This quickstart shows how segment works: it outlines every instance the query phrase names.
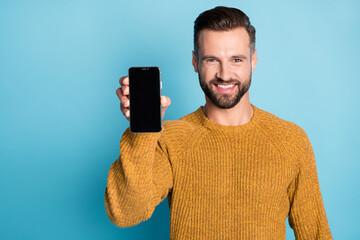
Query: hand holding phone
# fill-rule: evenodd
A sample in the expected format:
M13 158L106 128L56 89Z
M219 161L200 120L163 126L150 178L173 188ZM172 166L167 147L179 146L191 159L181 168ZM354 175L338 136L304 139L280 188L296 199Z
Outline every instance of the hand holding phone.
M121 102L121 110L124 116L129 120L130 120L130 102L129 95L130 91L129 86L129 76L124 76L119 79L119 82L121 87L116 90L116 93L118 97ZM161 96L161 106L162 118L164 117L165 111L166 110L169 105L170 107L171 102L170 98L165 96Z

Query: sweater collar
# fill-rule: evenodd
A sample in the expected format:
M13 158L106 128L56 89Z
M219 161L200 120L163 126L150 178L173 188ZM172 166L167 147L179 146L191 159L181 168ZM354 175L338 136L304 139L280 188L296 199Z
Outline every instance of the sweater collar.
M203 110L203 106L201 106L196 110L195 114L198 119L203 126L209 129L218 131L227 132L237 132L247 130L253 128L257 121L259 121L259 109L253 105L251 104L253 108L253 116L249 122L245 124L237 126L227 126L215 123L210 120L204 115Z

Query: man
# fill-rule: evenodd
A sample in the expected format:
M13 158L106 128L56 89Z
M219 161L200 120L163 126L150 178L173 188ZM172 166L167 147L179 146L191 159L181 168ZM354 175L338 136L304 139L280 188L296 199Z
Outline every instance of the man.
M218 7L204 12L196 19L194 29L194 47L192 64L199 77L200 84L205 94L206 104L194 112L176 121L164 121L162 132L134 134L127 129L122 137L120 147L120 156L110 168L105 196L105 203L108 216L113 223L121 227L132 226L150 218L156 206L167 197L171 213L170 226L170 239L285 239L285 221L287 217L297 239L332 239L321 195L314 156L311 145L304 131L295 124L285 121L250 104L249 91L252 73L255 69L257 58L255 47L255 30L248 18L242 11L232 8ZM117 89L123 114L129 119L129 99L128 76L120 79L121 88ZM170 104L169 97L162 97L163 113Z

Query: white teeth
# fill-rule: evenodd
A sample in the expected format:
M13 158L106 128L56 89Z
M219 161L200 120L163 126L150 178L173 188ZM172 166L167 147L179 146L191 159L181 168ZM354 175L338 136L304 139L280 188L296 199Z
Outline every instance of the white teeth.
M216 86L220 88L227 89L233 87L235 84L222 85L219 84L219 85Z

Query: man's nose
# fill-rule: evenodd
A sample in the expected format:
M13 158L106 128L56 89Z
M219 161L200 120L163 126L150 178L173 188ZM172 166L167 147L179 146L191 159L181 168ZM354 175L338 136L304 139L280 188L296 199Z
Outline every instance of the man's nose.
M219 69L218 69L216 77L221 79L225 81L227 81L231 80L231 67L226 64L227 63L222 63L221 65L220 63Z

